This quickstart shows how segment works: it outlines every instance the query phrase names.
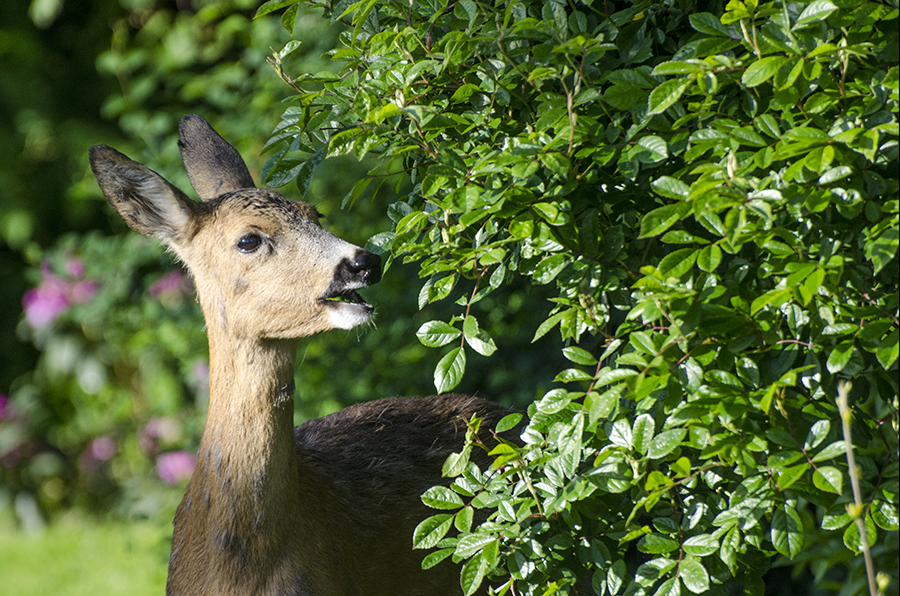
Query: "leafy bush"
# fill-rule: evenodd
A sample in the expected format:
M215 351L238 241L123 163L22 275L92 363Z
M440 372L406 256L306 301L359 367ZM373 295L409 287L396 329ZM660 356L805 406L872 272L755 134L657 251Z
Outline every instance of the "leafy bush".
M505 339L492 333L484 303L521 297L525 287L552 287L549 300L527 302L541 313L534 339L558 328L570 366L556 375L556 386L529 406L523 446L498 446L494 468L483 473L467 463L472 443L444 467L454 484L427 492L423 501L442 512L422 522L414 538L429 567L448 557L462 563L461 586L471 595L487 580L499 594L571 593L579 581L601 594L725 593L737 582L748 594L764 593L763 573L773 565L808 569L822 588L849 594L868 590L861 552L871 551L880 591L897 587L898 525L898 66L897 6L859 0L710 4L703 13L691 2L440 1L346 1L321 4L326 15L346 25L341 47L329 53L336 72L302 73L278 66L297 92L270 141L264 178L275 187L295 181L302 195L314 171L330 158L350 153L373 164L344 200L348 206L390 182L401 197L386 209L395 226L371 238L370 246L394 259L418 262L423 282L419 305L457 297L455 315L422 324L417 337L430 348L449 346L433 373L439 392L457 387L473 352L490 357ZM257 15L288 7L281 20L291 31L298 0L271 0ZM846 415L835 400L844 381L852 381ZM273 59L284 60L297 46L289 42ZM475 509L487 515L485 523L472 523Z

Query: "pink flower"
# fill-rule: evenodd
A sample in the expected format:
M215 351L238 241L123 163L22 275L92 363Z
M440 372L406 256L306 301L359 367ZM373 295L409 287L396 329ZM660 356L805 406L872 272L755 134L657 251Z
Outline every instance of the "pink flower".
M181 427L177 421L169 418L153 418L143 428L138 430L137 436L138 442L143 451L151 455L156 453L159 447L159 442L168 443L172 443L178 441L181 436Z
M40 329L49 325L62 314L74 303L86 303L93 299L101 285L95 281L80 280L84 273L84 266L82 262L76 259L71 259L66 263L65 270L76 281L70 281L52 273L49 263L43 263L41 267L41 281L38 286L29 290L24 294L22 302L26 320L33 329Z
M156 466L156 470L161 479L166 483L170 485L176 485L190 479L196 462L196 458L193 454L183 451L175 451L162 454L157 458Z
M103 461L109 460L116 452L116 445L113 439L108 436L101 436L94 439L91 444L89 449L91 454L96 460Z
M50 275L44 278L39 286L27 291L23 297L23 306L26 320L32 328L39 329L46 327L70 307L68 285L65 281L55 276Z
M86 303L93 299L99 289L100 285L98 282L92 281L79 281L72 284L71 283L69 295L73 303Z
M195 383L198 389L201 389L207 387L209 383L209 379L210 371L208 362L204 360L198 360L193 367L192 371L196 379Z
M79 259L75 258L71 258L66 263L64 268L67 275L73 279L78 280L82 279L85 273L85 267L83 262Z
M149 292L152 297L164 302L177 301L182 299L192 292L192 285L187 275L182 271L175 270L169 273L160 278L150 286Z
M116 452L116 446L114 440L107 436L101 436L95 438L85 449L79 457L79 464L82 470L89 472L95 472L100 469L104 461L109 460Z

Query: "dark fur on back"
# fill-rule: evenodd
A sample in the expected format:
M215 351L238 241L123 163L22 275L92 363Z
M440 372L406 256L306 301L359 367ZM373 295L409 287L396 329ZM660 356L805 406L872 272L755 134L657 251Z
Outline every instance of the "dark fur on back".
M441 468L448 454L462 450L467 429L466 422L474 413L483 419L479 436L488 445L497 444L490 432L510 410L495 403L467 396L449 394L440 396L389 398L352 406L323 418L310 421L295 428L298 457L323 475L335 509L353 533L352 551L343 555L354 560L361 577L369 578L368 588L360 586L361 594L371 594L374 586L396 586L395 593L407 593L395 582L408 582L417 575L416 585L432 585L430 594L448 594L459 586L458 568L446 562L426 571L421 570L421 561L428 552L412 549L413 529L425 518L439 512L425 506L418 497L430 487L451 482L441 476ZM474 449L472 459L484 469L490 460L482 449ZM518 442L518 431L510 431L503 438ZM409 548L399 552L390 546L403 543Z

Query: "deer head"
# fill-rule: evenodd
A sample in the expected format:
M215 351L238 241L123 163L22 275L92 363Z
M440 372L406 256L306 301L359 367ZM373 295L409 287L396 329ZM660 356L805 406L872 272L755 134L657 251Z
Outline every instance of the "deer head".
M193 276L208 325L229 336L251 339L292 339L335 328L348 329L369 321L374 310L355 291L380 280L380 258L334 236L320 227L318 211L306 203L290 201L274 191L256 188L241 155L198 116L188 115L181 121L179 146L191 184L203 202L193 201L161 176L106 145L90 148L91 167L105 196L126 223L136 232L161 239L185 264Z

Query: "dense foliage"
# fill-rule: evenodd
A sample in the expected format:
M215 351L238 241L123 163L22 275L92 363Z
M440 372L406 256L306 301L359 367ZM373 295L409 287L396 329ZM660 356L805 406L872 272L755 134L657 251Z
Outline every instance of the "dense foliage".
M441 1L346 0L322 5L326 15L348 27L331 56L334 72L301 73L281 64L299 44L289 42L272 61L296 92L270 142L265 178L274 187L295 182L303 195L312 175L329 158L350 153L372 165L344 200L348 206L390 184L402 196L386 208L395 226L371 238L370 247L421 267L420 307L451 297L458 306L448 320L428 320L416 334L424 345L445 350L433 374L438 391L454 389L476 353L489 357L504 346L483 304L519 295L523 286L554 288L533 331L534 339L558 331L571 366L559 372L554 387L529 406L523 446L501 445L493 469L483 472L466 463L474 443L444 466L454 484L430 490L422 500L441 512L422 522L413 539L429 567L448 557L463 563L460 582L467 595L489 582L498 593L547 594L591 587L597 594L764 593L763 575L773 564L809 570L822 588L852 595L869 591L862 552L874 558L873 590L896 590L898 545L898 14L896 1L731 2L701 5L691 2ZM260 7L259 16L286 7L281 21L291 31L298 0L273 0ZM850 405L843 416L835 400L845 381ZM485 523L473 523L475 509L487 515Z
M271 48L292 39L276 19L253 19L257 0L106 0L102 2L71 1L41 3L61 10L31 17L0 2L0 15L13 14L0 39L26 40L37 55L70 57L58 78L52 83L76 95L83 85L93 92L70 103L26 62L2 65L9 81L27 81L35 102L13 85L0 88L0 94L16 115L0 123L0 147L12 146L17 157L0 164L0 178L9 192L0 194L0 275L0 306L5 311L0 330L0 512L12 503L20 526L33 530L71 507L157 518L167 528L192 465L206 410L208 354L202 316L188 276L155 240L138 236L124 225L102 196L86 160L92 144L110 144L191 193L177 145L178 122L185 113L203 114L242 154L255 175L264 163L265 135L280 119L273 108L289 91L266 62ZM432 381L416 372L433 367L441 355L409 339L426 319L404 283L382 283L366 294L378 308L377 328L329 334L302 343L295 404L298 423L370 398L429 392ZM490 361L463 390L522 397L522 405L532 398L536 383L548 385L558 363L545 355L557 337L532 346L525 321L532 320L524 300L497 305L496 317L522 356L514 366L492 371ZM340 200L366 170L349 157L322 164L305 197L327 216L325 225L348 240L359 244L391 223L377 205L361 204L352 214L340 211ZM284 62L292 69L318 71L328 63L320 55L335 46L339 29L324 27L319 15L300 12L295 19L292 36L304 45ZM415 279L414 267L394 267L392 280ZM88 32L97 39L78 41L77 30Z

